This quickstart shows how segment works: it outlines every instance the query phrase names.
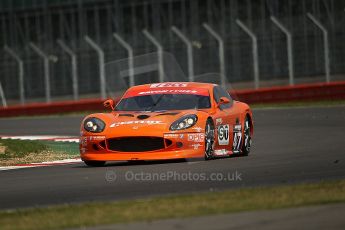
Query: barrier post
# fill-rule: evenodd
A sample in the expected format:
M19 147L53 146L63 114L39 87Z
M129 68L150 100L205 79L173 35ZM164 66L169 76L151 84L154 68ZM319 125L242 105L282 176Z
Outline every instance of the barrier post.
M1 82L0 83L0 95L2 103L2 105L5 109L7 107L7 103L3 89Z
M18 81L20 97L20 101L21 105L24 105L25 103L25 98L24 81L24 65L23 61L19 56L19 55L15 53L15 51L6 45L5 44L4 50L14 59L15 59L18 65Z
M323 34L324 46L324 58L325 68L326 82L329 83L330 81L330 67L329 52L329 48L328 33L327 29L310 13L307 13L308 18L321 30Z
M289 79L289 83L290 85L294 85L294 68L293 55L293 51L292 34L276 17L272 16L270 18L275 25L286 35L287 43L287 47L288 63Z
M76 55L72 50L72 49L65 44L62 40L58 39L57 42L62 49L70 56L71 60L71 68L72 68L71 72L72 76L73 92L74 100L78 100L79 99L78 84L78 76L77 63L77 59Z
M219 47L219 51L218 49L219 54L220 70L221 84L225 89L226 85L226 77L225 64L224 45L224 44L223 40L220 35L207 24L205 23L203 23L204 28L217 40Z
M38 47L33 43L31 41L29 44L32 49L43 59L44 63L44 70L45 88L46 102L49 103L51 102L51 97L50 80L50 74L49 59L48 55L47 55Z
M164 74L163 57L163 49L161 45L155 37L145 29L142 32L148 39L149 40L156 46L158 55L158 64L159 80L160 82L164 82Z
M173 26L172 25L171 30L186 44L187 48L188 68L188 78L190 82L193 82L194 80L194 69L193 56L193 52L192 43L177 27Z
M127 50L128 54L128 58L129 76L129 84L131 87L135 85L134 72L134 68L133 49L121 36L116 33L113 33L114 38L119 42L121 46Z
M257 38L253 32L245 25L238 19L237 18L236 22L239 27L252 39L252 46L253 62L254 80L255 89L258 89L259 87L259 72L258 51Z
M99 69L100 87L100 91L101 97L102 99L106 99L106 92L105 73L105 59L103 50L101 49L99 45L94 42L88 35L84 36L84 40L96 51L98 55L99 65Z

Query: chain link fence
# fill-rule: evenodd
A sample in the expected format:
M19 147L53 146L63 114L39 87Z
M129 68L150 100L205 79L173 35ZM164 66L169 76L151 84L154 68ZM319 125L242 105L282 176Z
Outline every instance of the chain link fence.
M194 76L220 72L219 45L216 39L202 26L205 22L220 35L224 43L224 59L226 80L235 88L254 88L254 70L253 39L235 21L240 20L256 38L259 86L288 85L290 74L286 34L271 20L272 15L291 33L293 61L293 75L295 84L307 82L325 82L326 78L327 59L329 59L330 81L345 80L345 0L288 0L284 1L268 0L154 0L56 0L52 1L34 0L2 0L0 4L0 47L7 47L13 51L24 65L21 84L18 60L5 49L0 49L0 82L9 104L14 104L41 101L47 101L47 79L49 79L51 100L70 100L81 98L100 97L100 54L85 41L85 35L90 37L104 53L104 64L128 58L128 52L114 37L113 33L117 33L133 50L134 57L158 51L157 47L142 33L143 29L147 29L163 48L164 52L173 55L184 73L188 77L188 56L186 44L170 29L175 25L192 44ZM76 57L76 82L73 81L73 64L70 56L57 42L58 38L64 42ZM325 29L326 33L307 16L309 12ZM42 52L43 56L34 51L30 42L37 46ZM73 97L75 90L73 84L77 85L77 97ZM21 99L21 85L24 93ZM159 81L149 77L149 81ZM325 44L325 33L328 40ZM48 63L48 70L44 64Z

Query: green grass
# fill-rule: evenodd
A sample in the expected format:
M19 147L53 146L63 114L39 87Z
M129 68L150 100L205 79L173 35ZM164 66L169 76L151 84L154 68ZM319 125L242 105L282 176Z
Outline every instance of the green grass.
M79 155L79 149L77 143L62 142L46 141L36 141L22 140L0 139L0 166L13 166L13 165L30 163L50 161L66 159L75 157Z
M47 141L42 142L51 150L54 152L63 152L72 156L80 155L79 154L79 148L78 143L70 142L63 142Z
M10 158L19 157L17 158L23 157L28 154L31 153L39 153L45 150L47 150L47 146L42 143L37 141L33 141L25 140L26 141L21 140L1 139L0 140L0 145L4 146L6 147L4 153L0 154L0 159L3 158Z
M159 219L174 218L184 218L196 216L229 213L256 210L263 210L335 203L345 202L345 180L340 181L324 182L309 184L305 184L275 187L270 187L228 190L226 191L174 196L118 202L90 203L86 204L54 206L46 208L37 208L21 210L5 211L0 212L0 225L2 230L19 229L55 229L83 227L119 223L124 223L136 221L150 221Z

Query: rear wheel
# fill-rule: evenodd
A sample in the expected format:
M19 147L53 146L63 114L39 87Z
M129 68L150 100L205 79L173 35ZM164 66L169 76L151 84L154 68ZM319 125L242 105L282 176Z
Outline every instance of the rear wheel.
M214 127L213 123L211 119L208 119L206 123L205 130L205 160L208 160L212 158L213 157L213 153L214 137Z
M243 140L242 151L243 155L248 155L250 152L252 140L251 139L251 133L250 124L250 120L248 116L247 115L244 124L244 131Z
M84 162L87 166L94 167L100 167L105 165L105 161L84 161Z

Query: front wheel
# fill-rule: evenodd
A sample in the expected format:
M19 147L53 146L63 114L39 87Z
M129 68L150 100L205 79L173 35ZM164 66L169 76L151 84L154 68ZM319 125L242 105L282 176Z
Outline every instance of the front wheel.
M250 152L252 140L251 141L251 136L250 121L248 116L247 115L244 124L244 131L242 151L243 155L248 155Z
M84 161L84 162L87 166L94 167L101 167L105 165L105 161Z
M211 119L208 119L206 123L205 130L205 160L208 160L212 158L213 156L214 137L214 127L213 123Z

